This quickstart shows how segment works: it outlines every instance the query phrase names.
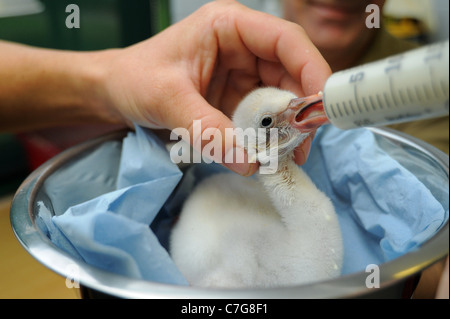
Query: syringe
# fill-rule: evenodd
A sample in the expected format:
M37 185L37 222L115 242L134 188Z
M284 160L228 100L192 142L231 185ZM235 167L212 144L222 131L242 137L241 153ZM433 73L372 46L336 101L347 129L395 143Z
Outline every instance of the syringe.
M327 81L323 90L323 96L303 98L303 103L308 102L310 107L308 117L313 113L326 115L328 121L335 126L342 129L370 126L380 126L447 115L449 111L449 40L435 44L430 45L382 60L334 73ZM292 100L291 105L299 104L302 98Z

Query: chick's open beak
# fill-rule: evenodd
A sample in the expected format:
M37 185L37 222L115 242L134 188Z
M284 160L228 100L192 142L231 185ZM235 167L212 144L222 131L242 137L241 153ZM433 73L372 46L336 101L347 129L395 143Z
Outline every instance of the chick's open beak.
M320 93L311 96L292 99L289 104L287 110L290 114L289 115L289 122L291 126L297 129L302 132L308 132L316 130L319 127L324 124L329 123L328 119L324 110L322 101L323 95Z

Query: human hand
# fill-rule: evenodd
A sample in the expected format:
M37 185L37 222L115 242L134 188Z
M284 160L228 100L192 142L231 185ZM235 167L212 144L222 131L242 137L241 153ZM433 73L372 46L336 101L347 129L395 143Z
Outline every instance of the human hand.
M437 289L436 295L436 299L449 299L449 256L447 256L444 268L443 268Z
M225 128L233 127L230 117L238 103L248 92L259 86L273 86L289 90L300 96L315 94L322 89L331 72L326 63L299 25L247 8L233 0L219 0L207 4L185 19L147 40L124 49L106 51L98 53L98 59L104 66L103 88L99 93L108 106L127 121L148 127L174 129L180 127L188 129L192 138L194 120L201 120L202 132L210 127L221 131L221 136L225 138ZM229 168L243 175L252 175L258 166L247 163L223 163ZM311 136L295 152L296 162L301 165L306 161L311 144ZM236 145L223 140L223 156ZM201 141L202 148L210 141Z

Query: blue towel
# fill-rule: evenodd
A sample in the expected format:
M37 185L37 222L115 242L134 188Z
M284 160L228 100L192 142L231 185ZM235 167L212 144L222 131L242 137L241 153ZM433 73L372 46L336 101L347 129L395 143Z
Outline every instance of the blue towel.
M448 183L435 183L435 193L441 193L442 203L438 201L428 188L415 176L428 169L431 176L440 172L430 162L426 168L423 162L412 168L414 172L408 170L384 150L389 147L381 148L375 136L370 130L362 129L343 131L331 126L327 126L319 130L307 162L303 167L319 188L323 190L331 199L335 206L342 230L344 242L344 257L343 274L364 270L368 264L380 264L414 250L431 237L448 221ZM412 155L405 151L399 158L408 161ZM398 145L391 145L390 149L399 153L402 148Z
M187 285L186 281L171 260L167 252L167 243L172 223L192 188L205 176L227 170L216 164L202 164L193 166L185 172L181 182L182 173L170 160L166 149L149 130L136 127L136 133L130 133L122 142L105 143L85 157L57 171L46 181L44 188L50 200L39 201L39 217L36 222L53 243L76 258L103 269L135 278L172 284ZM409 159L412 155L407 152L402 153L393 146L388 154L371 131L364 129L341 131L331 126L326 126L318 130L307 162L303 167L315 184L329 196L335 205L343 235L345 252L343 274L364 270L368 264L380 264L416 249L439 230L448 219L448 183L441 184L442 179L432 177L438 173L431 163L422 161L418 164Z
M65 198L72 202L73 193L70 189L76 186L79 194L88 185L95 185L99 181L117 182L116 187L110 187L110 191L76 205L71 206L63 213L55 211L56 216L52 217L50 209L40 202L38 224L55 244L76 258L103 269L130 277L172 284L187 285L186 281L172 261L166 250L161 245L149 226L180 180L182 175L177 166L171 162L163 144L148 130L136 126L136 133L130 133L123 141L122 152L113 157L106 157L101 155L111 155L111 149L115 149L115 143L106 143L87 157L67 167L45 183L45 189L50 194L57 189L59 198L52 197L52 206L64 207ZM65 188L60 186L65 177L73 181L76 176L93 175L87 178L80 178L82 183L72 183L72 187ZM120 156L120 165L117 170L117 164L110 165L109 161L116 162Z

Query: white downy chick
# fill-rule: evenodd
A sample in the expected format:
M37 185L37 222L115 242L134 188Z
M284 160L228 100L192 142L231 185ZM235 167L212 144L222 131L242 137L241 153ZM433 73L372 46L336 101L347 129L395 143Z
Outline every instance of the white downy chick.
M316 188L310 179L293 161L293 151L313 129L326 122L326 118L314 111L314 103L310 103L310 98L296 99L293 93L273 88L262 88L252 92L242 100L235 112L233 120L237 128L278 128L278 168L275 174L258 174L257 179L245 177L232 173L217 174L206 179L199 184L184 204L180 217L171 234L170 253L175 263L192 286L234 288L276 287L303 284L340 276L343 258L342 238L337 217L329 197ZM247 146L259 150L258 144Z

